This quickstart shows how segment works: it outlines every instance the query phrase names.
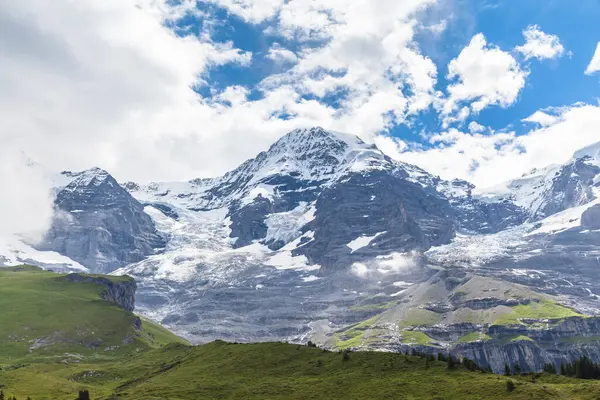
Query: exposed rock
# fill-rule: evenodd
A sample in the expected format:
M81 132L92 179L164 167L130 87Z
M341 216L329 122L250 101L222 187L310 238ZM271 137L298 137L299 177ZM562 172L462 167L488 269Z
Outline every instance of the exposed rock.
M252 203L234 211L230 216L232 221L230 237L237 238L234 245L235 248L243 247L248 245L257 240L265 238L267 234L268 228L265 223L265 219L272 209L272 205L269 200L259 195Z
M472 192L475 186L465 181L456 179L452 181L439 181L436 186L448 199L453 209L457 223L457 227L462 231L482 234L486 234L498 232L512 226L518 225L524 222L527 218L527 214L525 210L508 200L504 199L493 201L488 200L484 201L473 196Z
M450 352L455 356L461 358L465 357L474 361L482 368L491 368L494 373L503 373L506 364L513 369L518 365L522 372L533 371L540 372L545 364L552 361L548 354L538 347L536 343L526 340L504 343L497 341L474 342L465 344L460 344Z
M600 172L600 167L587 162L588 157L583 157L572 162L562 167L556 174L549 189L541 195L543 197L537 202L541 205L535 210L533 215L534 219L540 219L570 208L586 204L595 199L595 196L593 191L594 179Z
M474 310L478 310L491 309L495 307L502 306L513 307L519 305L526 305L530 303L536 299L529 299L511 298L507 299L489 298L478 298L465 301L461 303L455 304L456 308L460 307L464 307L469 308Z
M421 327L420 330L436 341L447 342L455 342L466 335L472 332L478 332L483 330L484 326L471 323L458 323L460 324L442 325L437 325L426 327Z
M137 287L135 280L132 278L126 279L120 277L118 282L105 277L100 277L74 273L75 274L70 274L65 277L68 281L79 283L90 283L102 286L104 289L100 295L103 300L108 301L127 311L133 312L135 305L135 294Z
M347 267L355 261L396 252L407 252L413 250L426 250L431 246L449 242L454 237L454 223L450 217L451 211L448 202L425 191L420 185L413 183L384 171L375 171L364 174L351 174L348 178L325 190L317 199L315 219L303 228L314 232L314 240L299 248L295 253L307 256L310 261L329 268ZM347 245L359 236L375 237L370 244L353 252Z
M583 212L581 220L581 225L583 228L592 229L597 230L595 229L600 229L600 205L594 205Z
M143 259L165 245L165 241L158 233L151 218L144 211L144 207L116 182L114 178L101 169L96 168L74 175L73 181L58 193L55 203L60 212L56 214L51 228L41 244L36 247L41 250L52 250L64 255L84 265L93 272L108 273L120 267Z
M138 317L136 316L133 323L133 326L136 331L141 331L142 329L142 320Z

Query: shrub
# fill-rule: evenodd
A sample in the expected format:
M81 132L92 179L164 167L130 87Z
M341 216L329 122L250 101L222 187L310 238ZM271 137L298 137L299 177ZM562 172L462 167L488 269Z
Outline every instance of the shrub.
M513 381L509 379L506 383L507 391L510 392L514 391L516 387Z
M348 361L350 358L349 353L351 353L347 350L346 349L343 353L343 361Z

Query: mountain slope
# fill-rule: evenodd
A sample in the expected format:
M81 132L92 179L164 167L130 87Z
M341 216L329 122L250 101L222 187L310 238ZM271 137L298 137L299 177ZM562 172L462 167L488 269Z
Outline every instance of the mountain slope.
M86 360L123 358L140 350L156 347L172 341L183 341L171 333L150 322L141 320L131 313L136 286L134 281L127 277L103 277L87 275L62 275L43 271L35 267L18 266L0 269L0 306L3 311L0 316L0 364L11 364L41 360L55 362L78 362Z
M71 178L70 182L58 190L55 202L58 211L53 220L52 226L41 243L36 244L37 249L54 251L75 260L95 272L109 272L117 268L143 259L165 245L164 240L157 232L151 219L143 210L143 206L125 191L111 175L97 167L80 173L62 173L65 179Z
M483 198L496 200L501 199L511 201L527 210L530 220L537 220L545 218L570 208L581 206L598 198L598 188L600 184L600 142L577 151L569 161L562 165L553 165L543 169L533 171L516 180L501 185L494 189L482 194Z
M5 396L29 397L35 400L71 400L82 390L88 390L95 400L120 399L124 400L171 399L194 400L203 398L238 399L345 399L432 398L440 396L440 381L444 384L443 397L449 399L594 399L600 388L600 383L541 374L503 378L490 374L470 371L459 365L449 371L446 362L428 361L395 353L367 352L343 354L305 346L281 343L266 343L247 345L218 342L196 347L190 346L169 332L147 321L141 321L127 310L135 285L129 277L109 277L97 275L57 275L32 267L21 266L0 269L0 302L3 312L0 317L0 386ZM507 392L506 379L514 381L515 390Z
M559 213L533 224L531 210L526 202L514 202L505 196L485 197L474 194L475 188L466 181L444 181L414 166L390 160L376 148L350 136L315 128L291 132L264 152L223 177L175 184L125 185L153 217L160 231L171 238L166 251L116 272L130 274L140 281L140 311L161 321L193 341L202 342L218 338L247 341L286 338L304 340L320 332L322 321L326 321L326 336L331 336L336 330L373 316L370 297L378 298L383 305L395 300L403 289L428 282L440 270L457 266L472 268L483 279L520 283L549 295L560 295L560 302L571 304L577 302L561 271L547 271L551 282L526 278L534 274L518 272L531 267L536 259L546 263L555 256L549 244L549 255L534 252L536 244L550 242L556 238L554 227L564 217ZM588 312L594 308L594 298L579 301L578 310ZM590 270L586 269L579 282L590 281ZM555 247L557 253L566 251L563 243ZM574 259L582 263L589 251ZM572 227L579 226L578 220L567 223Z
M446 362L426 361L422 358L391 353L371 352L350 353L346 361L340 353L325 352L320 349L281 343L266 343L246 345L216 342L196 347L173 345L141 353L134 357L118 362L83 364L66 364L34 363L15 369L5 368L0 373L4 393L22 398L29 396L35 400L72 400L79 390L89 390L95 400L121 399L126 400L171 399L191 400L204 399L296 399L335 400L339 399L374 400L394 398L427 399L431 398L488 400L505 399L557 399L592 400L596 398L600 385L597 381L587 381L542 374L502 377L487 373L470 371L459 365L449 371ZM511 392L507 390L508 379L516 386Z
M419 345L432 343L423 334L452 349L480 354L476 358L498 370L505 361L538 370L553 351L572 359L583 353L600 360L599 345L592 337L589 326L569 319L566 336L577 342L573 347L551 340L532 351L530 342L509 343L513 358L504 359L500 351L508 334L491 334L500 315L523 311L511 296L477 290L468 304L453 299L465 275L488 291L494 286L526 292L528 323L518 324L524 335L535 341L538 323L544 333L564 330L562 325L551 326L534 318L594 316L600 312L600 253L598 249L600 218L598 189L599 145L580 151L568 163L534 172L491 193L477 194L476 187L462 180L445 181L413 165L393 161L376 148L353 136L316 128L291 131L265 151L221 177L182 182L141 185L130 182L121 187L104 171L96 169L81 173L64 173L57 180L57 201L73 222L61 224L49 247L82 260L83 266L102 271L134 276L139 285L137 310L197 344L221 338L236 341L317 341L334 346L363 347L361 329L348 328L356 325L370 329L369 321L385 313L386 329L377 328L366 339L367 348L394 349L407 345L404 335ZM484 334L499 341L460 341L455 332L480 337ZM551 312L540 317L537 308Z
M361 236L379 235L369 243L370 255L388 255L392 252L420 251L450 241L457 230L493 232L520 222L517 208L505 202L490 204L474 199L469 190L456 189L461 183L446 182L414 166L391 160L373 145L368 145L355 136L314 128L293 131L284 136L267 150L220 178L191 181L187 183L165 183L142 186L132 183L124 184L138 200L173 215L173 207L202 212L226 208L233 248L241 248L259 242L273 250L278 250L296 240L302 240L301 246L287 247L295 255L307 256L308 262L332 269L351 265L355 261L364 258L361 252L351 251L346 245Z

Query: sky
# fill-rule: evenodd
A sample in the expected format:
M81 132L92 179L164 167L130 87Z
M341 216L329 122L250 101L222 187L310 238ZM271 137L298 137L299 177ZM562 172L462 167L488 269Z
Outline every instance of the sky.
M577 149L600 140L600 5L599 0L496 0L52 0L0 0L0 118L2 186L18 193L11 206L45 195L37 177L19 175L20 165L35 162L51 170L81 170L96 166L106 169L120 181L132 180L141 182L188 179L220 175L252 157L293 128L316 126L355 134L377 144L388 156L418 165L447 179L462 178L484 188L519 176L532 169L566 161Z

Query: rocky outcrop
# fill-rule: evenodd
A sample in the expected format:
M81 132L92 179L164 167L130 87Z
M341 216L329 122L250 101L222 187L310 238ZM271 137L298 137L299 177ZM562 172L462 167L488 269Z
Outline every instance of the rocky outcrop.
M584 157L562 167L552 179L552 183L547 192L541 194L541 198L538 201L540 207L534 211L533 218L540 219L570 208L586 204L596 199L593 191L594 183L594 179L600 172L600 167L587 162L588 157Z
M490 368L495 373L503 373L506 365L513 369L518 365L520 370L525 372L530 371L541 371L544 365L553 361L548 354L538 347L536 343L528 340L523 340L506 343L493 340L484 342L476 342L461 344L451 350L451 354L460 359L465 358L473 360L480 368L485 369Z
M583 228L597 230L595 229L600 229L600 205L594 205L583 212L581 219L581 225Z
M495 373L503 373L506 364L514 371L517 365L522 372L539 372L543 370L545 364L554 364L558 370L563 362L572 363L584 355L596 363L600 362L600 340L594 339L587 341L581 341L546 343L541 344L533 341L524 339L506 343L498 340L460 344L450 352L458 358L468 358L474 361L482 368L490 368Z
M457 323L459 324L443 325L437 325L419 328L419 331L421 331L434 340L442 342L455 342L466 335L472 332L483 331L483 326L471 323Z
M97 168L77 174L72 174L73 181L58 193L55 202L57 210L52 226L42 242L36 246L40 250L52 250L68 257L87 267L93 272L108 273L122 266L142 260L165 246L165 241L158 233L150 216L144 212L144 206L137 201L106 172Z
M532 324L504 325L493 325L489 327L488 334L494 337L512 337L521 335L526 336L537 342L554 342L565 339L574 338L584 338L600 336L600 318L593 317L589 318L585 317L569 317L571 318L552 320L525 320L523 322Z
M89 283L98 285L104 288L100 295L101 299L113 303L124 310L132 312L135 307L135 294L137 287L135 280L132 278L121 277L115 278L101 277L75 273L76 274L70 274L65 277L66 280L77 283Z
M531 324L499 325L485 326L466 323L418 328L436 342L456 343L446 351L442 346L430 347L427 353L448 352L458 358L467 358L473 360L483 369L491 368L494 373L503 373L506 364L513 370L518 366L522 372L541 372L545 364L552 363L559 368L561 362L572 362L583 356L600 363L600 318L572 317L566 319L522 321ZM485 335L485 339L463 343L459 342L460 337L472 332L480 332ZM423 345L417 350L422 351Z
M518 225L524 222L527 218L527 214L525 210L506 199L502 199L497 201L492 201L488 199L484 201L473 196L472 192L475 186L470 183L463 180L456 179L452 181L439 181L437 188L449 201L456 219L458 229L465 232L472 233L486 234L498 232L512 226Z
M448 242L454 237L455 231L448 202L424 190L422 186L391 174L387 171L373 171L369 173L353 174L337 184L323 191L316 201L316 210L315 219L302 229L306 231L314 231L314 240L299 248L295 253L307 256L310 261L331 269L346 267L357 261L394 252L423 251L432 246ZM360 236L374 238L368 245L354 251L347 245Z
M523 299L517 298L501 299L490 297L488 298L482 298L472 299L459 303L455 305L456 308L461 307L465 307L474 310L480 310L491 309L496 307L501 306L513 307L519 305L525 305L537 300L533 299Z
M235 238L234 248L244 247L252 243L253 241L266 238L268 228L265 222L267 215L271 212L272 206L271 201L259 195L252 203L245 206L234 211L230 215L232 222L230 226L231 230L230 237Z

